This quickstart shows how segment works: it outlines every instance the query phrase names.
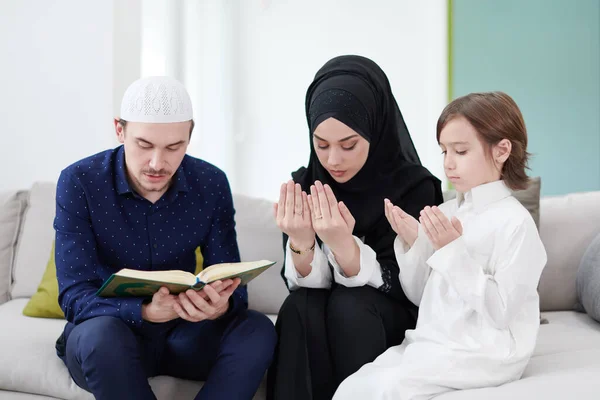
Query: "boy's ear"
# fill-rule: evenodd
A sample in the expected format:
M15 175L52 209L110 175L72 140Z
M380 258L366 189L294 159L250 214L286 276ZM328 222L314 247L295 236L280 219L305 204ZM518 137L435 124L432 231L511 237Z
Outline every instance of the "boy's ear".
M502 139L499 143L494 146L493 154L495 163L498 164L503 165L506 161L510 155L512 148L512 144L510 140L506 139Z

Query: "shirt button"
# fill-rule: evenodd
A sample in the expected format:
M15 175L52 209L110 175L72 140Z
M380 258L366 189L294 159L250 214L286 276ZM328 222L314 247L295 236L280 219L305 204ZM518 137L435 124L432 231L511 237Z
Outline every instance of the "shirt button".
M156 244L154 244L153 247L156 248L159 246Z

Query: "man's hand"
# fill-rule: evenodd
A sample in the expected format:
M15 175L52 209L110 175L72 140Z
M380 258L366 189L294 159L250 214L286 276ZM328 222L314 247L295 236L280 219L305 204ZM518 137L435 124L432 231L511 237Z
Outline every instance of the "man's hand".
M174 305L177 304L177 296L171 295L166 287L162 287L154 294L150 303L142 305L142 318L147 321L157 323L163 323L178 318L178 314L174 311Z
M190 322L199 322L205 320L214 320L220 317L226 313L229 307L229 299L232 294L237 288L241 282L238 277L234 280L226 280L222 282L217 282L206 286L199 292L190 289L179 294L178 300L173 307L178 316Z

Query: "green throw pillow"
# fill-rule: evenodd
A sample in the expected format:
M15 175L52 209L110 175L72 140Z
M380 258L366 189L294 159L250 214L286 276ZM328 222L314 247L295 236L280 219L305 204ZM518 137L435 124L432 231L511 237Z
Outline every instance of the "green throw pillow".
M44 274L35 294L31 298L23 310L23 315L34 317L64 319L64 314L58 303L58 284L56 275L55 252L55 246L53 242L50 256ZM195 273L198 274L203 268L203 258L199 246L196 250L196 269Z
M64 318L64 314L58 303L58 284L56 276L56 269L54 253L55 247L53 242L50 256L44 274L35 294L31 298L23 310L23 314L31 317L54 318Z

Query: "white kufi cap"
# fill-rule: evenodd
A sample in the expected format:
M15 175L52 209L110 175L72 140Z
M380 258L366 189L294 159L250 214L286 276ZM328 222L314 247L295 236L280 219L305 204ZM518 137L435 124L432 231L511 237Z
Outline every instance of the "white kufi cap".
M172 78L164 76L153 76L140 79L132 83L127 89L122 99L120 119L130 122L163 123L171 123L188 121L193 119L192 104L188 93L184 86L178 81Z

